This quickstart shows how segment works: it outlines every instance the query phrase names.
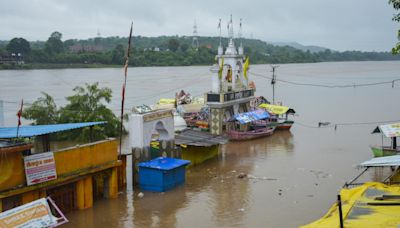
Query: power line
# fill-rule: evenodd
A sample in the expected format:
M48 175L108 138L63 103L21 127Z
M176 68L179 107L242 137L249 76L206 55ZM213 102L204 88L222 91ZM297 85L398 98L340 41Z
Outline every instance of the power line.
M392 86L392 88L394 88L395 82L400 81L400 78L389 81L384 81L372 83L353 84L333 85L324 84L306 83L302 83L285 80L281 79L277 79L275 78L275 81L277 81L289 84L301 86L321 87L326 88L348 88L363 87L380 85L387 84L391 84ZM260 77L273 80L274 78L272 77L265 76L265 75L252 72L248 72L254 76Z
M304 127L311 128L333 128L336 130L338 126L354 126L378 124L385 124L397 122L400 122L400 119L396 119L398 120L384 120L380 121L362 122L355 122L337 123L326 123L322 125L319 123L323 123L324 122L320 122L315 126L308 124L303 123L296 121L294 123Z

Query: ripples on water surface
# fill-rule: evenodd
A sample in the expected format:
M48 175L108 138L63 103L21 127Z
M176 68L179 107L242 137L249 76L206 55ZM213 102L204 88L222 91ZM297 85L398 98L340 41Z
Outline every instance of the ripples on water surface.
M381 137L369 134L375 125L347 126L338 126L336 131L332 128L317 129L304 126L316 126L317 122L341 123L346 122L365 122L400 119L400 107L397 103L400 93L400 83L393 88L389 85L357 88L335 89L295 86L278 82L276 89L277 99L294 108L299 115L294 118L299 124L295 124L290 132L276 132L273 136L245 142L235 142L222 146L219 157L187 171L186 184L166 193L153 193L145 192L144 198L137 198L138 190L130 187L115 200L98 200L93 208L66 214L70 221L65 227L248 227L293 227L310 222L322 216L335 201L337 192L344 183L356 175L359 171L353 166L373 156L368 146L375 143L380 144ZM55 97L57 102L61 104L65 103L64 97L72 94L71 90L74 86L99 81L101 86L112 87L115 96L110 107L116 111L119 107L120 91L123 73L122 69L67 69L60 70L0 71L0 99L8 101L17 101L21 98L30 103L44 91ZM209 67L150 67L148 68L130 68L127 89L127 106L153 103L162 97L173 97L176 91L184 89L195 95L200 95L211 88ZM347 62L343 63L283 64L278 69L278 77L285 80L304 83L337 84L372 83L400 78L400 62ZM254 76L250 78L256 82L258 95L271 96L270 81ZM15 115L18 103L5 103L6 125L11 126L17 122ZM271 75L270 68L264 64L251 67L252 72ZM252 179L240 179L236 176L242 172L251 175Z

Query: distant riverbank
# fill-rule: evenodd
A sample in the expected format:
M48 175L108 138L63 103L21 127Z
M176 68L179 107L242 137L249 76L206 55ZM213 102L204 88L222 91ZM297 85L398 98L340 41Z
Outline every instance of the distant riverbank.
M123 64L118 65L114 64L86 63L88 64L80 63L72 63L68 64L64 63L28 63L26 64L0 64L0 70L19 70L42 69L66 69L89 68L122 68ZM330 62L361 62L372 61L376 62L387 61L400 61L398 60L365 60L363 61L330 61L308 62L301 62L303 64L317 63ZM130 67L179 67L180 65L153 65L138 66L130 65ZM211 66L212 63L208 64L203 64L189 65L190 66ZM273 64L271 63L253 63L252 65ZM291 62L287 63L286 62L282 63L277 64L292 64ZM180 66L189 66L187 65L182 65ZM293 62L298 64L299 62Z
M115 68L122 67L122 65L118 65L100 64L59 64L47 63L49 64L43 63L30 63L26 64L19 64L21 65L15 64L1 64L0 66L0 70L18 70L39 69L64 69L83 68Z

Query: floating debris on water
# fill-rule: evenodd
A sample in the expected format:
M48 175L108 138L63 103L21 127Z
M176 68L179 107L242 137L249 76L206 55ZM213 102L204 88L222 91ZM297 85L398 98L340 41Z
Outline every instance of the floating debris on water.
M144 193L143 192L139 192L137 196L140 198L143 198L144 197Z
M265 177L259 177L249 174L241 173L237 175L237 178L242 179L246 178L250 179L261 180L276 181L279 179L275 178L270 178L263 176Z

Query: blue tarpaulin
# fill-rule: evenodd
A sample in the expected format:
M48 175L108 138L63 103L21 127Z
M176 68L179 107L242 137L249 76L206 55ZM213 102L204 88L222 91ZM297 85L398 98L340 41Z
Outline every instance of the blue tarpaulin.
M17 135L17 127L6 127L0 128L0 139L12 138L23 137L30 137L42 135L64 131L69 130L86 127L102 124L103 124L107 123L103 121L99 122L95 122L73 123L60 124L44 125L39 125L21 126L19 127L18 136Z
M161 170L169 170L182 166L190 164L190 161L186 160L172 158L164 157L158 157L158 158L151 160L147 162L143 162L139 163L139 167L151 168Z
M253 121L258 120L269 118L270 114L266 111L261 109L259 109L251 112L240 113L235 115L234 115L232 119L235 120L239 121L242 124L248 123Z

